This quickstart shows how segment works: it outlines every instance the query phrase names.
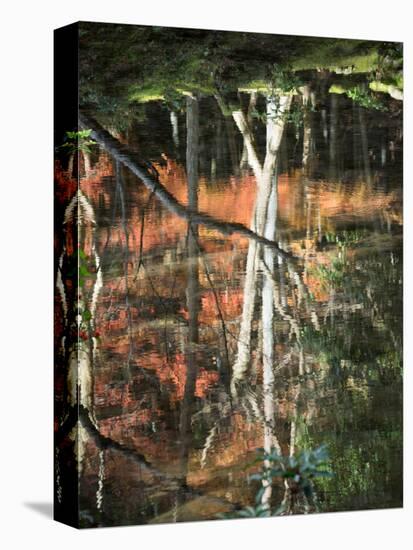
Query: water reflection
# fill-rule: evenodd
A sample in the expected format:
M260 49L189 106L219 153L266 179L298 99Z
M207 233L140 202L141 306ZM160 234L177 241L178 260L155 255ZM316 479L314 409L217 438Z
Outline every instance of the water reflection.
M70 497L70 483L61 480L79 478L81 523L88 526L210 519L253 502L257 488L245 475L258 447L293 456L297 449L328 443L335 477L317 484L318 510L327 511L401 506L401 333L402 238L400 113L367 110L339 94L323 94L320 89L305 88L301 96L243 93L237 108L228 108L226 97L187 96L184 113L167 110L162 102L148 102L142 123L114 136L147 161L148 179L156 182L151 189L126 167L122 157L100 147L57 168L65 207L57 281L57 298L64 322L58 329L59 354L58 379L62 395L57 407L60 446L55 460L62 470L56 489L61 503ZM277 503L289 498L288 484L263 485L262 503ZM81 251L78 287L70 282L76 249ZM288 116L298 105L303 113L303 124L296 127ZM75 191L73 162L80 164L80 190ZM177 202L171 206L167 194L160 198L157 180ZM266 245L239 228L246 228L275 245ZM290 504L288 512L309 511L302 503ZM80 409L80 420L72 422L74 408ZM212 223L205 223L198 213L208 214ZM261 108L265 119L252 116Z

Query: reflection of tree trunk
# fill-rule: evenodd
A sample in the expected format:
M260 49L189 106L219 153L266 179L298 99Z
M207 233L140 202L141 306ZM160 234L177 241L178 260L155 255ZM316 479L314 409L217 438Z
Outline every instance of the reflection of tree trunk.
M267 274L264 275L262 294L262 330L263 352L263 388L264 410L264 450L269 453L274 445L274 417L275 413L274 392L274 307L273 299L274 297L274 286L273 279ZM265 226L265 235L272 239L275 238L276 215L277 209L277 177L275 174L268 205L268 213ZM263 251L264 261L273 275L274 270L275 255L274 251L267 249ZM263 485L265 489L262 499L262 504L269 504L272 491L272 485L264 480ZM264 466L270 467L269 463Z
M66 207L62 224L65 235L65 245L60 256L56 284L62 303L64 327L61 358L65 381L63 395L65 404L59 419L59 426L55 435L56 469L56 503L55 518L73 525L78 525L78 483L83 467L87 438L83 420L79 418L79 409L85 409L89 423L96 427L93 398L94 366L96 343L94 335L96 304L102 285L102 275L100 267L100 259L95 246L95 231L96 223L93 207L79 188ZM89 267L91 263L95 269L96 278L81 281L76 274Z
M253 231L260 235L264 234L267 213L276 161L284 129L283 115L289 108L291 101L291 96L281 96L278 111L274 100L267 99L267 137L266 154L263 167L259 162L252 133L244 114L241 110L233 112L233 117L244 139L244 143L248 151L248 159L257 181L257 194L251 227ZM233 367L232 380L232 391L236 391L236 383L243 379L250 363L252 325L256 295L256 276L258 264L258 244L251 241L248 250L246 269L246 276L244 284L244 301L238 343L237 356Z
M73 153L69 156L68 165L68 170L69 176L70 176L74 175L76 177L78 176L75 174L74 173L75 155Z
M352 110L352 128L353 132L352 136L353 140L352 144L353 148L353 161L354 179L359 176L360 170L359 153L360 149L359 136L359 124L357 124L358 116L358 107L353 101Z
M124 251L123 266L125 286L125 303L128 325L128 332L129 348L128 357L125 366L125 375L127 382L130 382L131 376L130 365L134 354L133 335L133 322L130 301L129 278L129 233L126 218L126 208L124 188L124 184L119 161L116 161L116 181L119 194L121 210L121 221L125 242L123 246Z
M232 171L235 176L239 176L239 156L237 147L235 130L233 122L230 117L225 117L225 124L228 142L229 148L232 167Z
M190 209L194 211L198 210L198 177L199 155L199 107L197 99L189 96L188 95L186 100L187 110L187 139L186 162L188 185L188 202Z
M210 177L212 182L215 182L216 180L216 158L214 157L211 158L210 171Z
M309 104L310 100L310 89L308 85L305 85L303 93L303 149L302 166L303 172L308 173L310 168L312 149L313 144L312 141L312 124L313 120L311 109Z
M84 161L84 168L86 177L89 177L89 175L91 171L91 162L90 153L83 151L82 154Z
M278 255L279 274L280 288L280 302L282 307L286 309L287 303L287 296L286 287L284 262L282 258Z
M371 175L369 155L368 142L367 130L366 125L365 112L363 108L359 106L358 109L359 120L361 141L364 172L364 175L367 183L371 183Z
M98 297L103 284L100 266L100 258L95 247L95 231L96 223L93 207L81 190L79 189L65 209L63 225L66 233L66 241L64 250L59 260L59 267L56 279L56 285L61 297L64 316L65 332L64 346L65 362L65 377L67 392L67 401L69 405L74 406L79 403L86 407L93 418L93 365L96 342L93 335L95 327L95 314ZM87 269L84 263L93 265L97 275L94 280L82 281L71 273L73 267ZM86 335L86 341L78 336L81 331Z
M338 98L337 94L332 93L330 96L330 118L329 153L329 168L330 178L334 180L337 178L337 134L338 112Z
M303 158L302 167L304 173L309 174L312 168L314 157L315 148L314 131L314 120L313 111L316 102L315 97L315 92L311 91L309 86L304 86L303 99L303 108L304 112L303 119Z
M170 111L170 119L172 130L172 137L175 148L178 152L179 148L179 134L178 117L176 112L174 111Z
M232 391L235 391L235 383L243 378L248 368L248 364L250 359L251 337L252 325L256 292L256 274L258 262L258 246L256 242L251 242L248 248L243 298L243 308L240 329L238 339L237 356L233 367L232 380ZM260 203L262 212L262 206L265 201L265 190L264 186L260 185L262 174L262 170L256 152L252 134L243 113L240 111L233 113L234 119L244 139L244 144L248 150L248 156L249 162L255 174L257 181L258 192L255 206L251 222L251 227L254 232L257 232L258 224L258 208ZM263 228L261 227L261 231L258 230L259 235Z
M258 262L258 247L256 243L250 243L248 250L246 269L246 275L244 284L243 303L243 307L240 330L238 337L237 356L233 367L232 380L232 391L236 390L234 385L238 380L242 380L247 370L250 359L251 345L251 339L252 325L256 292L256 273Z
M216 159L216 173L218 178L225 173L225 160L224 151L225 145L223 137L223 129L222 118L220 113L216 121L216 153L215 151Z
M325 143L327 147L328 139L328 131L327 116L327 112L326 108L323 108L321 111L321 115L322 133Z
M307 180L304 185L304 207L306 214L306 242L304 256L304 274L307 279L308 273L309 255L311 252L312 245L308 244L311 243L313 234L312 229L312 202L311 197L308 191Z
M186 357L186 376L184 394L181 406L180 420L181 456L181 469L180 474L182 481L186 482L188 456L192 438L191 427L191 417L195 394L195 389L197 373L196 348L199 338L198 329L199 295L198 248L197 240L198 228L196 224L188 223L188 264L187 271L188 275L187 290L188 325L188 347ZM197 98L187 97L187 149L186 153L187 165L188 195L188 203L191 210L196 211L198 207L198 173L199 151L199 115Z
M253 171L257 181L257 186L262 176L262 169L261 164L258 158L255 142L255 140L250 127L243 111L239 110L232 113L235 122L243 138L244 144L247 150L248 154L248 161L250 166Z
M386 164L387 155L386 142L384 136L382 137L381 148L381 152L380 157L381 163L381 167L384 168Z
M285 132L281 141L279 156L277 163L278 167L280 173L287 172L288 172L289 168L289 154L288 150L287 137Z
M96 506L99 511L102 511L103 507L104 492L105 470L105 450L100 450L98 455L99 459L98 480L98 484L96 494Z
M247 122L250 128L252 128L252 113L255 108L257 99L257 92L251 92L247 115ZM248 165L248 149L244 139L243 145L243 149L240 164L240 169L245 169Z

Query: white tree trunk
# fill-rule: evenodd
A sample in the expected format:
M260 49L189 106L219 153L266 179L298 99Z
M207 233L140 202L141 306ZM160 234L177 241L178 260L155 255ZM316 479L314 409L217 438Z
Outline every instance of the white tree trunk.
M312 125L311 114L309 111L310 89L309 86L304 86L303 96L302 100L303 102L303 145L302 168L304 172L308 171L309 164L311 152L312 142Z
M174 145L177 150L179 147L179 135L178 118L177 113L174 111L170 111L170 120L172 128L172 136Z
M233 112L233 117L244 139L244 143L248 151L248 160L256 178L257 186L257 194L251 228L260 235L264 235L268 207L277 157L281 142L285 123L284 116L291 104L291 96L281 96L278 107L272 99L267 99L267 137L266 154L263 167L259 161L253 135L243 112L239 111ZM251 355L251 335L256 295L256 277L259 260L259 244L251 241L248 250L244 288L244 299L238 343L237 356L233 367L231 387L233 393L236 393L236 384L244 378L249 366Z
M274 417L275 413L274 392L274 301L274 284L273 279L267 272L264 276L262 293L263 361L263 387L264 409L264 450L269 453L274 445ZM277 180L274 176L268 207L268 213L265 228L265 236L273 239L275 235L277 204ZM274 272L274 268L275 256L274 252L267 247L263 253L264 261L272 275ZM272 492L272 485L264 479L263 484L265 490L262 497L262 504L269 504ZM269 463L264 466L270 467Z

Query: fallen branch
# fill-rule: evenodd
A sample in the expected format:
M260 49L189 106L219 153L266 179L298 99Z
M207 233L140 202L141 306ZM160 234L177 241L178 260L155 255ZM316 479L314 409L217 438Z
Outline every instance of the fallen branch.
M291 260L295 258L289 253L280 248L277 243L264 237L259 235L241 223L224 222L219 220L208 214L192 210L179 202L160 182L158 178L151 173L148 166L138 159L137 155L115 138L96 121L84 113L79 112L79 124L82 129L91 129L91 137L100 145L105 149L118 161L129 168L160 201L172 212L178 216L194 224L201 224L216 230L225 235L240 234L263 245L268 246L276 250L281 257Z

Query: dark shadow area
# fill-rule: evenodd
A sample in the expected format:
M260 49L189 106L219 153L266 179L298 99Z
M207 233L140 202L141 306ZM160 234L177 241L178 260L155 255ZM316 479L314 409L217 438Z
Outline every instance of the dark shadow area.
M24 506L50 519L53 519L53 503L51 502L26 502L25 501Z

